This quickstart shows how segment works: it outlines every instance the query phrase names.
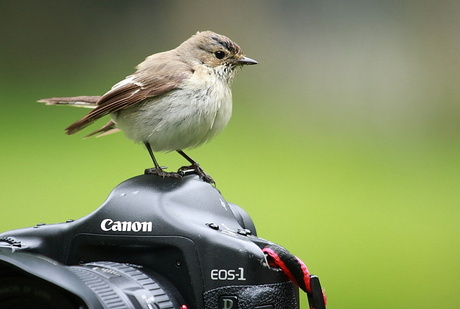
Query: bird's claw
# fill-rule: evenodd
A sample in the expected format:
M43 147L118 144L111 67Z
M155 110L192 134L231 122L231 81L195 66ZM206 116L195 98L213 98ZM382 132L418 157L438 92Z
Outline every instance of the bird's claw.
M149 168L145 169L144 173L147 174L157 175L163 178L168 178L181 179L182 177L182 175L180 173L176 172L167 172L163 170L163 167L156 167L152 168Z
M179 168L177 173L182 176L184 176L190 173L194 173L198 175L202 180L209 183L214 186L216 184L212 177L209 174L205 173L203 169L197 164L193 164L189 166L183 166Z
M205 173L203 169L197 164L193 164L188 166L183 166L179 168L177 172L167 172L163 170L167 167L157 167L149 168L145 169L144 173L146 174L155 175L159 176L163 178L168 178L181 179L182 177L192 173L196 174L204 181L209 183L214 186L216 184L212 177L209 174Z

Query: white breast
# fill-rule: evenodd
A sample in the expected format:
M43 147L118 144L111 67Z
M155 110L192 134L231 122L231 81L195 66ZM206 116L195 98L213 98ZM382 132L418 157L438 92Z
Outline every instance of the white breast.
M226 81L209 74L209 70L201 73L196 73L178 89L172 91L165 95L153 98L130 108L111 115L119 128L124 131L127 137L137 142L149 142L153 151L171 151L196 147L208 141L221 131L228 124L232 111L232 97L229 83Z

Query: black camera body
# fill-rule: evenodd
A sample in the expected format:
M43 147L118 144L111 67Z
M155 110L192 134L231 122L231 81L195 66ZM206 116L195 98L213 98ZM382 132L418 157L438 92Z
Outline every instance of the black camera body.
M164 309L174 308L189 309L213 308L226 309L289 309L299 308L298 289L280 270L269 266L265 255L261 249L272 243L257 236L253 222L245 211L236 205L226 202L218 190L195 175L188 175L180 179L161 178L155 175L142 175L127 180L116 187L101 206L92 213L78 220L48 225L42 224L32 227L0 233L0 308L21 308L14 304L15 299L35 298L34 303L62 301L66 304L55 308L131 308Z

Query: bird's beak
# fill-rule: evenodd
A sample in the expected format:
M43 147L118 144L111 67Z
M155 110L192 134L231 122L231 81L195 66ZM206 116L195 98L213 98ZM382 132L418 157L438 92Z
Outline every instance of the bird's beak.
M252 59L248 57L243 56L243 57L237 60L237 64L242 65L251 65L258 64L258 62L257 61Z

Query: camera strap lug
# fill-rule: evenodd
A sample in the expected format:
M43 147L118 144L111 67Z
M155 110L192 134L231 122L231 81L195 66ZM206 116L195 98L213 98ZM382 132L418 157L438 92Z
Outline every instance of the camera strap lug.
M310 308L319 309L325 309L326 307L326 298L324 293L321 287L319 279L316 275L310 275L310 279L311 293L307 293L307 297L310 305Z
M269 244L261 250L267 255L267 261L271 267L280 268L285 273L287 277L304 291L307 295L309 303L311 309L325 309L327 300L324 292L321 287L318 277L310 274L307 267L300 259L293 255L287 249L275 244Z

